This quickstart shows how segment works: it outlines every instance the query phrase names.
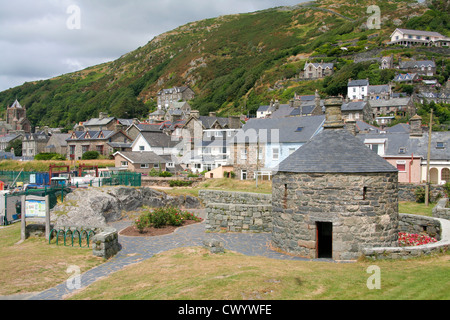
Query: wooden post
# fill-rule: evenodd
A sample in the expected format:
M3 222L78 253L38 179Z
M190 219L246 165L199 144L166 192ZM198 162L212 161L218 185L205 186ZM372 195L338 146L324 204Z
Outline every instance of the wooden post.
M430 168L431 146L432 125L433 110L434 109L431 109L430 116L429 133L428 142L427 161L426 183L425 188L425 205L429 207L429 190L430 190L429 186L430 182L429 180L430 176L429 172Z

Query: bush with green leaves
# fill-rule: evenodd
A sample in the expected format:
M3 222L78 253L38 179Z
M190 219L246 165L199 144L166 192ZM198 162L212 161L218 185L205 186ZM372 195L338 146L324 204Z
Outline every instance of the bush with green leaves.
M151 211L151 210L143 214L135 221L135 225L137 229L141 232L143 232L144 228L147 227L162 228L166 226L181 226L186 221L191 220L196 221L200 221L202 219L189 212L181 210L175 207L163 207L161 208L157 208Z
M100 155L99 152L95 151L86 151L82 156L82 160L94 160L98 159Z

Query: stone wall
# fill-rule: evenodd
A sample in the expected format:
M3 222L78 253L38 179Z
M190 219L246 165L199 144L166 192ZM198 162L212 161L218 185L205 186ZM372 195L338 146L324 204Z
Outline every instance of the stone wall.
M118 239L118 233L116 229L112 228L104 228L101 232L96 234L92 239L92 247L94 256L101 257L107 259L115 255L120 251L120 247Z
M398 195L397 191L398 173L348 174L324 174L279 172L273 179L273 221L272 246L290 254L311 258L317 258L317 229L320 223L332 223L332 259L337 260L354 260L360 256L362 248L369 246L391 246L396 245L398 237Z
M447 198L443 198L441 199L440 199L432 211L433 217L439 218L446 219L450 220L450 208L448 207L449 199Z
M437 220L430 217L418 215L408 214L399 214L399 229L398 227L399 232L403 232L415 234L420 234L425 233L430 236L440 240L441 234L441 223Z
M445 219L430 218L422 216L405 214L400 214L400 218L403 231L412 232L418 229L415 225L422 226L424 223L435 227L436 232L441 232L437 235L440 240L439 242L419 246L401 247L387 247L365 248L362 251L363 255L370 260L393 259L405 259L427 255L438 254L448 251L450 246L450 221Z
M399 201L408 201L415 202L416 200L415 192L419 187L425 189L425 184L409 184L399 183L399 192L398 190ZM443 187L440 185L430 185L430 202L434 202L445 194Z
M199 190L199 197L202 201L206 210L206 230L214 232L222 231L237 232L270 232L272 229L272 196L269 194L262 194L235 192L231 192L207 190Z

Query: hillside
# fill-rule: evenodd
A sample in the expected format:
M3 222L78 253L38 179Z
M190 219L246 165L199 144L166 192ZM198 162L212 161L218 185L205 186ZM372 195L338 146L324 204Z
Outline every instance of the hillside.
M340 93L343 78L349 75L373 77L375 84L393 75L387 74L382 76L375 70L369 70L368 65L362 64L355 68L348 66L354 55L382 47L396 27L415 28L426 28L450 35L450 16L438 7L447 5L445 1L434 1L437 8L431 10L413 1L376 1L381 10L381 29L368 29L366 23L369 16L366 9L372 2L358 0L354 2L320 0L291 7L274 8L251 13L225 16L189 23L156 37L143 46L114 61L50 79L25 84L0 93L0 108L2 112L17 99L27 107L28 116L33 125L66 126L97 116L100 110L121 118L145 118L155 107L156 93L161 89L175 86L188 85L196 92L196 98L190 105L204 114L214 110L222 114L237 113L254 113L260 104L267 104L273 97L283 102L288 101L295 94L312 94L317 88L322 95ZM334 62L337 69L335 76L324 81L286 81L296 76L307 60L315 57L319 60ZM443 54L425 50L420 52L421 56L443 59ZM347 53L340 50L340 46L348 47ZM403 54L403 49L398 49L392 53ZM406 54L416 54L411 48ZM379 50L378 55L384 54L383 50Z

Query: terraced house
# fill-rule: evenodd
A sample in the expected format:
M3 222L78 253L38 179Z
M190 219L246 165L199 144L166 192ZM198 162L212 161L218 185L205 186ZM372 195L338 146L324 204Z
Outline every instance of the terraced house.
M82 155L88 151L97 151L100 155L107 156L111 155L117 151L125 151L131 148L132 139L122 131L101 130L99 131L75 131L71 134L70 138L66 140L68 145L67 152L67 158L73 160L78 160L82 159Z

